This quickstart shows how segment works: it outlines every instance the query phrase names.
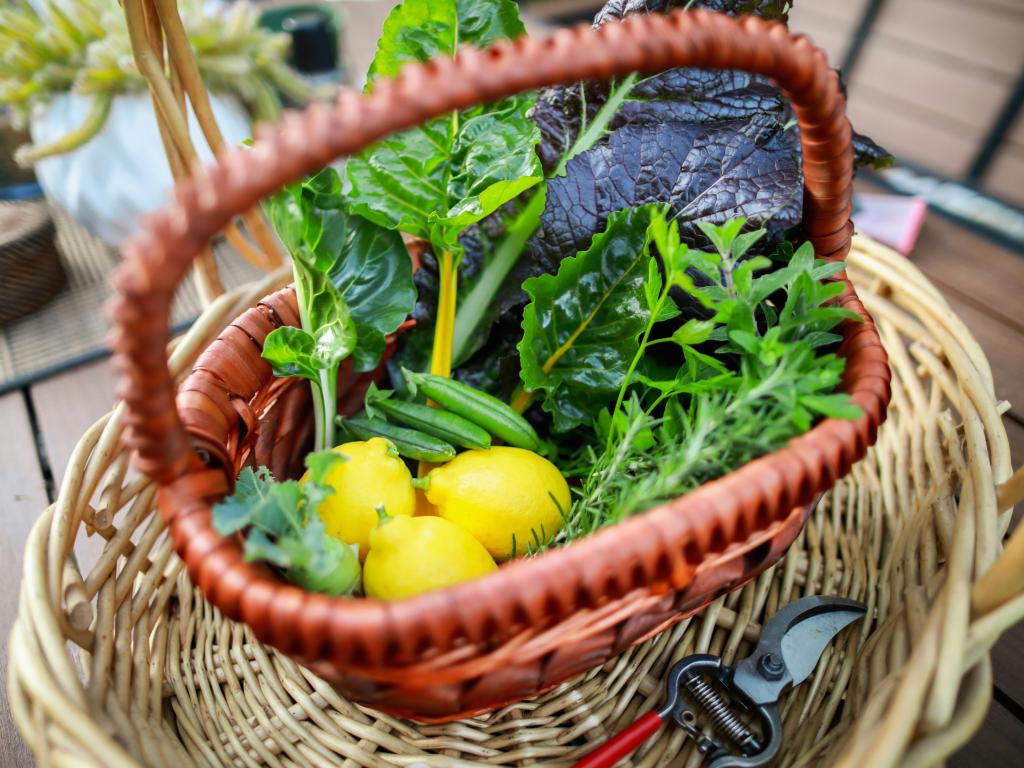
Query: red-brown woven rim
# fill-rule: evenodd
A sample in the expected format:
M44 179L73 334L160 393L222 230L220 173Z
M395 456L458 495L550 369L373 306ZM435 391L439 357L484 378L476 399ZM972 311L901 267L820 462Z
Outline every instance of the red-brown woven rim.
M139 234L123 247L124 262L114 277L115 360L123 376L118 394L126 401L126 439L137 452L135 466L161 484L160 507L193 580L227 616L250 623L259 639L307 660L327 659L338 671L412 662L428 650L443 652L463 643L495 643L524 627L550 626L582 608L597 606L641 588L655 595L687 585L696 567L707 557L776 522L842 476L874 440L889 398L889 369L876 330L848 281L840 301L866 321L844 325L841 352L848 361L843 387L866 414L856 421L827 420L784 448L682 498L544 556L510 564L488 577L397 603L325 597L275 580L244 562L238 541L220 537L211 528L210 504L223 496L231 482L222 468L204 466L195 453L175 407L175 388L165 361L170 301L194 256L231 218L287 183L314 172L338 156L355 153L383 136L456 109L542 86L688 66L741 69L773 77L791 100L800 126L805 169L805 225L820 257L844 258L850 245L851 135L837 78L820 51L779 24L696 11L666 15L638 15L597 28L563 30L542 41L522 39L481 51L464 47L455 58L407 66L397 79L378 81L368 95L345 93L334 106L316 105L261 133L253 149L233 149L200 178L177 185L174 204L146 219ZM243 370L231 372L242 381L259 377Z

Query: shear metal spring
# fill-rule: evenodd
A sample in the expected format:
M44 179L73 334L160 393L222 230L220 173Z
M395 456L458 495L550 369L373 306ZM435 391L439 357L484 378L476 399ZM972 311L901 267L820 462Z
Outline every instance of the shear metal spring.
M734 714L727 703L708 681L699 676L695 675L686 682L686 687L710 718L714 727L720 730L735 743L749 753L757 752L761 749L761 745L754 734L739 717Z

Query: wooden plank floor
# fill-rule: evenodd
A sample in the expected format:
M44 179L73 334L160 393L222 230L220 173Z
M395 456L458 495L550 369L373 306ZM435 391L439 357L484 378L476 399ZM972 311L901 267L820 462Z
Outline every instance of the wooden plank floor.
M4 440L0 442L0 506L4 522L0 536L0 570L5 584L12 585L20 579L24 542L30 526L48 501L47 483L59 485L77 438L111 406L114 377L107 361L99 361L38 383L28 389L0 397L0 423L4 428ZM935 214L929 215L913 259L941 289L983 346L991 362L998 395L1013 403L1004 420L1011 440L1014 467L1024 463L1024 327L1017 312L1018 298L1024 294L1024 257L1012 253ZM993 651L997 697L979 734L948 763L957 768L985 768L1016 763L1024 749L1024 670L1017 660L1024 649L1024 624L1009 632ZM0 766L31 766L30 755L13 728L5 696L0 698ZM17 590L10 588L0 591L0 649L6 674L6 643L17 605Z

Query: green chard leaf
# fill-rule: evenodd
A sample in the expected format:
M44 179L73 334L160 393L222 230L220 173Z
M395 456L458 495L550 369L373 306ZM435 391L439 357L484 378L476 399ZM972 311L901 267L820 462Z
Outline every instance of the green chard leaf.
M430 241L436 248L461 254L457 235L540 181L543 174L534 149L541 135L525 114L535 101L533 95L518 95L489 104L453 113L384 139L346 162L352 210L385 228L403 231ZM480 3L473 0L406 0L388 15L368 77L367 89L377 77L392 77L405 62L424 61L439 55L454 56L460 44L486 46L498 40L517 37L525 33L513 0Z
M638 347L638 336L644 328L651 313L644 287L648 274L648 226L651 220L651 205L612 214L605 232L594 237L590 249L563 261L556 275L544 275L527 280L522 286L531 299L523 315L523 338L519 345L522 383L527 390L545 392L543 408L553 415L554 430L564 431L589 422L615 398Z
M265 205L276 230L293 256L305 269L296 269L297 284L301 283L306 319L315 331L306 331L310 339L301 341L289 332L289 340L297 342L296 353L308 350L328 365L352 354L356 371L371 370L378 363L384 348L386 335L397 329L411 311L416 299L410 259L399 234L382 228L363 218L345 210L341 179L333 168L327 168L304 182L292 185L268 200ZM299 372L278 375L307 375Z
M470 43L483 46L501 39L511 39L525 34L525 28L518 16L518 4L512 0L492 0L488 2L473 0L405 0L391 11L385 21L375 57L369 68L368 83L380 77L395 77L403 64L411 62L421 62L440 55L452 55L459 44Z

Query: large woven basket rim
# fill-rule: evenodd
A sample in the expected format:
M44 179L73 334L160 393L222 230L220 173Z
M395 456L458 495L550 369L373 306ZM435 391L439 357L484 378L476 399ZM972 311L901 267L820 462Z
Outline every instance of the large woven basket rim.
M889 369L876 330L846 277L840 302L864 319L841 326L847 369L842 388L865 413L854 421L826 420L789 445L675 501L540 557L511 564L486 578L394 603L326 597L269 579L243 561L239 542L218 536L211 528L209 505L231 485L223 470L202 467L188 451L185 435L167 427L168 420L181 426L158 398L173 390L169 379L161 380L159 351L165 305L198 247L230 216L284 183L321 167L329 159L361 149L379 136L464 105L547 84L690 64L696 55L705 65L773 72L791 99L800 124L805 164L806 227L819 257L842 258L848 250L853 226L849 223L852 152L838 81L821 52L801 38L791 38L783 26L749 18L738 21L708 12L633 17L598 28L566 30L543 42L522 39L481 52L464 49L457 59L407 66L396 81L379 81L367 96L344 96L334 108L314 107L285 121L283 130L262 133L255 149L230 152L202 178L178 186L175 206L150 218L140 235L124 247L125 263L115 278L121 295L113 308L122 330L117 340L119 359L129 378L122 388L141 468L162 483L161 509L194 581L227 616L250 623L259 639L306 660L330 659L335 668L361 672L368 667L415 662L427 650L440 653L462 642L495 643L514 628L550 626L575 612L642 589L654 595L685 586L705 557L741 541L827 488L865 453L885 415L889 394Z

